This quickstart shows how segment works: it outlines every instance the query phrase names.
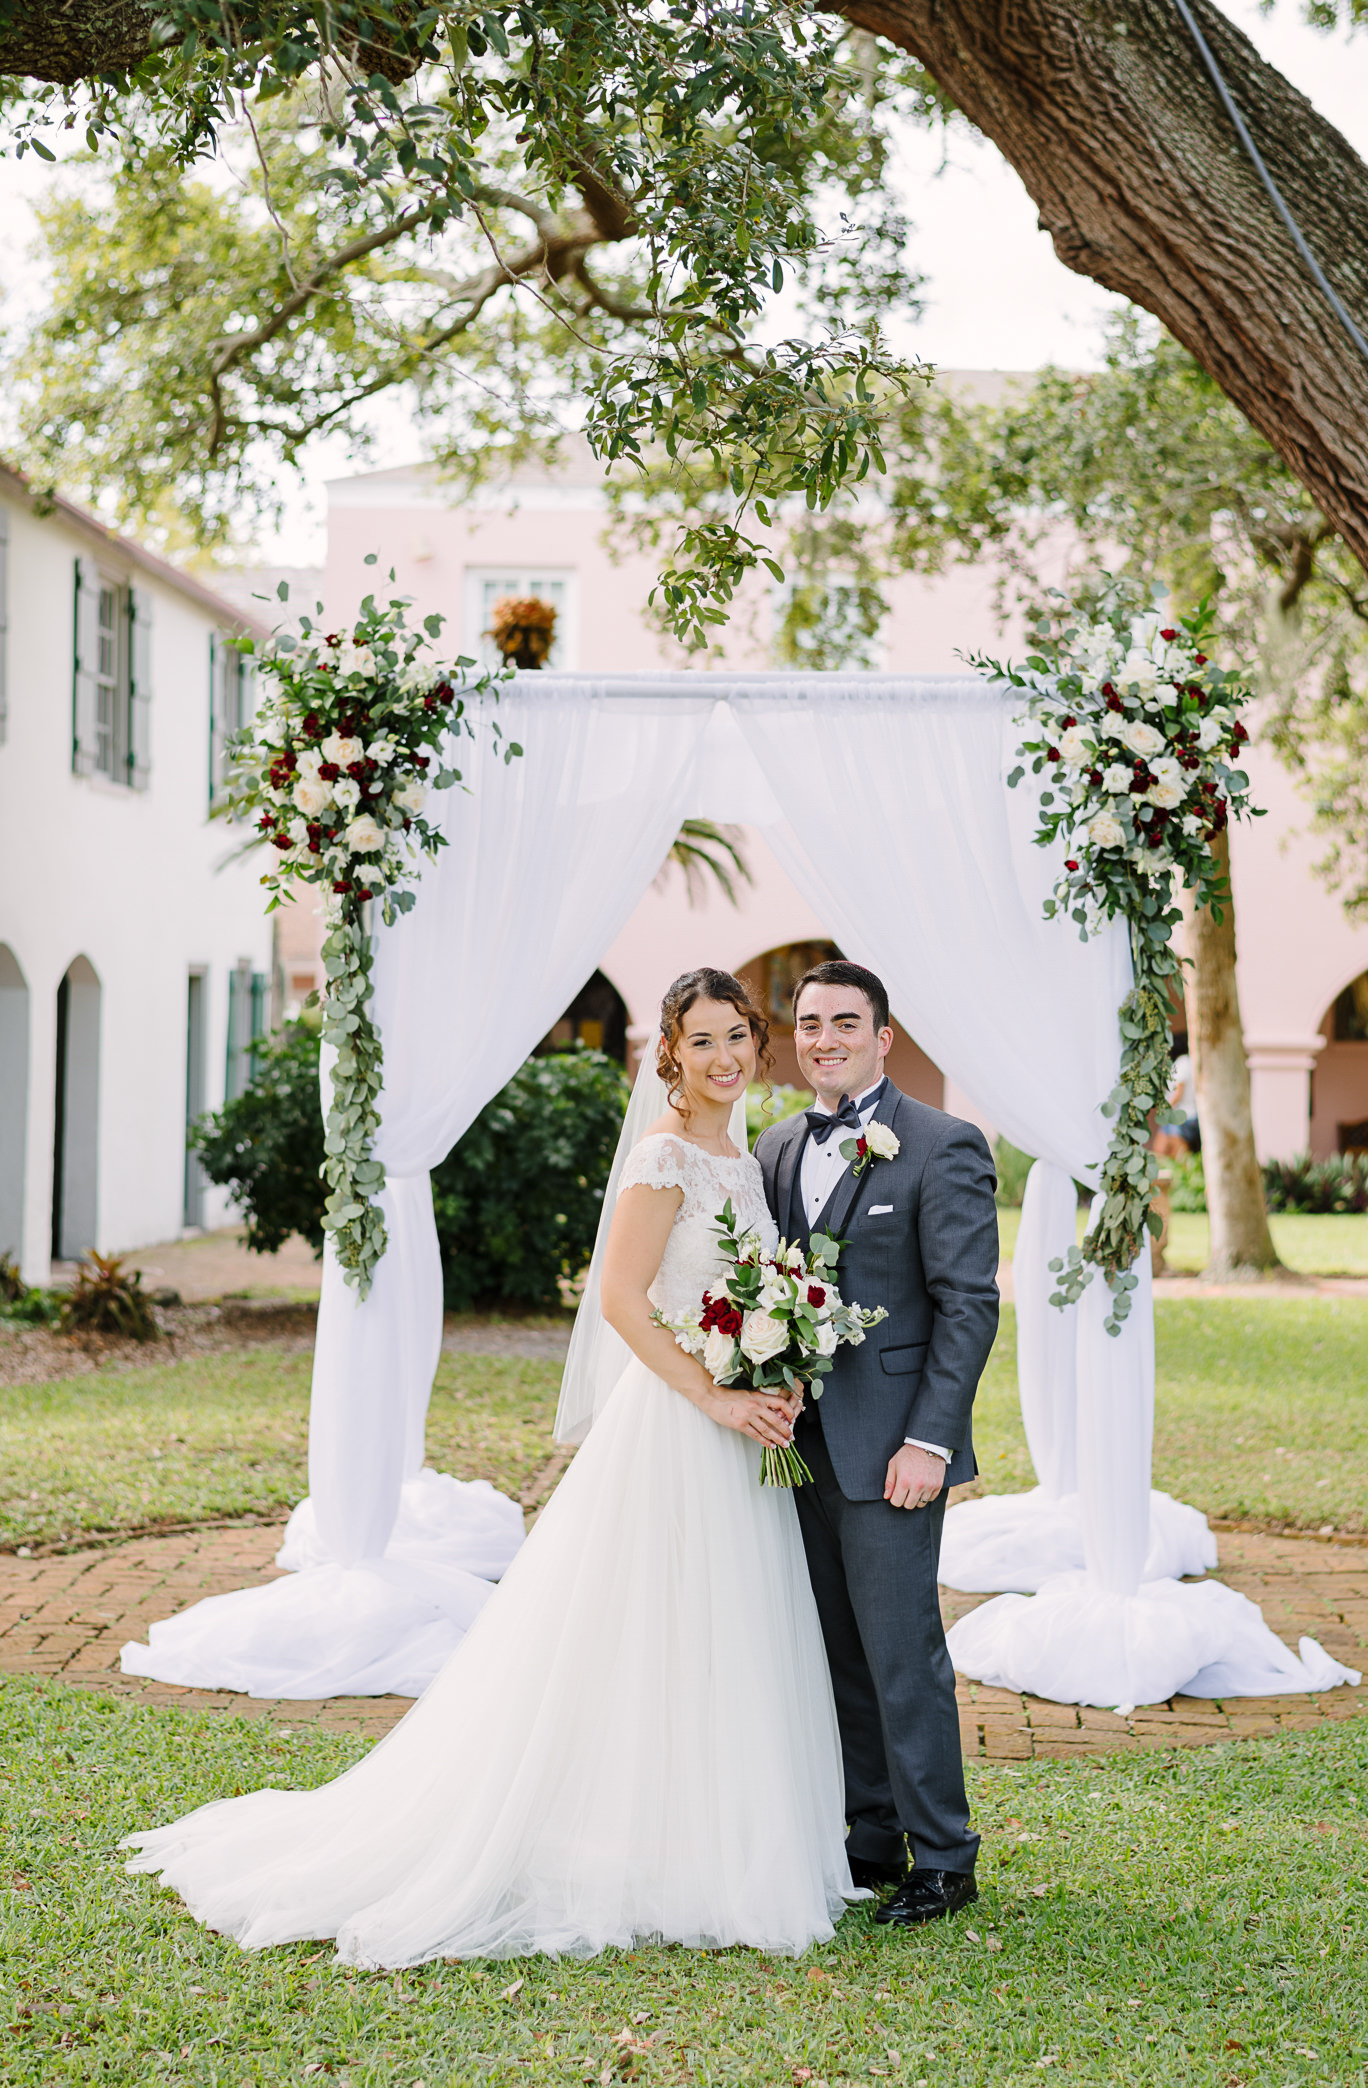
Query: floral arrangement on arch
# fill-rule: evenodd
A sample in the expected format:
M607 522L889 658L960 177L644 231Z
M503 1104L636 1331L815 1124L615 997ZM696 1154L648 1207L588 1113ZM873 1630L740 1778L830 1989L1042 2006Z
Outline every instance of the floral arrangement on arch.
M248 637L235 643L254 658L262 691L251 723L230 742L231 777L219 814L254 823L257 842L272 851L261 881L271 894L267 910L278 908L297 881L322 887L326 925L323 1038L334 1048L323 1170L329 1189L323 1221L348 1281L364 1299L386 1242L383 1218L374 1200L384 1185L384 1168L373 1156L383 1069L380 1039L370 1014L372 955L369 911L374 901L387 925L412 908L423 858L432 859L447 840L428 814L430 795L462 782L450 759L452 739L476 732L468 704L473 696L498 695L495 680L465 657L445 667L431 657L445 619L428 615L419 631L407 627L408 598L394 597L382 606L368 594L349 630L325 633L306 615L259 647ZM507 761L523 750L491 727Z
M1037 845L1063 847L1065 860L1044 913L1073 920L1085 940L1120 915L1129 925L1135 983L1119 1011L1122 1045L1120 1077L1102 1112L1116 1124L1100 1174L1101 1207L1082 1245L1049 1265L1060 1278L1053 1304L1073 1303L1100 1267L1113 1294L1106 1331L1118 1333L1137 1281L1133 1266L1148 1231L1162 1229L1152 1206L1159 1165L1149 1147L1152 1115L1168 1121L1171 1074L1168 984L1182 965L1172 945L1182 887L1218 917L1229 887L1212 848L1232 817L1259 816L1238 759L1249 735L1240 714L1252 697L1245 682L1210 659L1212 615L1206 602L1189 616L1166 619L1157 608L1137 612L1134 591L1110 580L1085 606L1053 591L1064 607L1036 623L1034 650L1020 668L978 658L972 664L1023 692L1023 738L1009 785L1018 786L1028 770L1040 780Z

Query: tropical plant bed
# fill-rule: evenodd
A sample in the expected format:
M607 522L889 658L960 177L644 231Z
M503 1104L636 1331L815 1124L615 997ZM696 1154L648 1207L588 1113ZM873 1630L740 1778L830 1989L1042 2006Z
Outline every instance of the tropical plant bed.
M309 2078L367 2088L455 2088L513 2081L832 2087L841 2080L1021 2084L1051 2070L1076 2083L1142 2080L1159 2088L1275 2088L1361 2077L1365 1942L1365 1776L1361 1738L1352 1726L1223 1748L1144 1752L1081 1762L968 1763L971 1800L983 1836L979 1903L952 1923L909 1935L875 1927L866 1908L847 1913L833 1941L794 1961L754 1952L648 1948L575 1962L437 1963L395 1975L334 1966L328 1946L308 1943L251 1954L200 1928L171 1893L123 1872L115 1845L131 1829L258 1785L314 1787L360 1757L367 1743L218 1714L193 1716L15 1679L0 1687L0 1763L10 1822L0 1920L6 2088L92 2082L138 2088L150 2081L277 2088Z

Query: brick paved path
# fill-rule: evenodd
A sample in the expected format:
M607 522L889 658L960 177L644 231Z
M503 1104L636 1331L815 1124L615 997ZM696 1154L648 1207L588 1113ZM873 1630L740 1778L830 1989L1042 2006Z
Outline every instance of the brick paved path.
M145 1640L147 1625L206 1596L273 1579L279 1525L247 1525L161 1536L45 1559L0 1556L0 1673L36 1674L149 1702L267 1717L295 1730L307 1726L381 1733L408 1708L405 1698L334 1698L320 1702L256 1701L239 1695L180 1689L119 1674L119 1650L127 1639ZM966 1754L994 1759L1069 1756L1157 1746L1195 1745L1304 1727L1368 1712L1368 1684L1325 1694L1230 1700L1226 1705L1192 1698L1137 1709L1130 1717L1049 1703L961 1681L959 1691ZM1368 1547L1238 1533L1221 1534L1222 1578L1262 1605L1267 1622L1290 1644L1307 1631L1345 1663L1368 1671ZM942 1591L947 1622L987 1599Z

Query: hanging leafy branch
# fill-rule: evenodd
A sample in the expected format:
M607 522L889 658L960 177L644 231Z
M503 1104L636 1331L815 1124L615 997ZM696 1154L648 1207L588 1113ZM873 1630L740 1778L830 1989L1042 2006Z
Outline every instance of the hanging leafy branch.
M99 156L86 185L39 206L54 268L55 302L24 345L14 377L21 459L37 480L119 497L122 519L164 521L170 505L198 541L228 541L241 517L278 501L275 464L333 428L364 439L369 402L404 385L443 459L470 480L579 429L607 467L644 472L653 460L725 462L727 509L679 530L662 558L661 613L684 643L699 644L759 559L766 504L798 496L815 509L882 466L882 429L913 373L883 340L881 316L916 299L901 257L908 227L883 191L889 108L933 105L917 68L903 61L889 90L864 63L871 41L794 5L742 0L550 0L531 6L222 7L209 0L165 0L144 55L125 75L29 86L9 110L19 150L47 151L53 123L70 123ZM206 156L235 177L237 187L197 177Z

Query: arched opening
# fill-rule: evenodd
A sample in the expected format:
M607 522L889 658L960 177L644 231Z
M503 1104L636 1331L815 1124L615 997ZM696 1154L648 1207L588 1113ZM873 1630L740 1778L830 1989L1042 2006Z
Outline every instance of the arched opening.
M0 943L0 1253L22 1262L29 1065L29 990L20 965L8 946Z
M769 1017L775 1062L772 1078L776 1085L806 1086L799 1072L795 1050L791 996L793 985L810 967L843 954L833 942L813 940L788 944L765 951L738 968L738 975L747 981ZM894 1042L887 1061L888 1075L905 1094L938 1108L943 1107L944 1077L918 1044L894 1021Z
M98 1216L98 1154L101 985L97 973L85 957L75 958L58 988L57 1007L56 1080L52 1217L52 1256L55 1261L76 1261L96 1244Z
M622 996L602 972L596 970L537 1048L538 1055L560 1049L577 1040L594 1049L601 1050L622 1064L626 1062L628 1011Z
M1311 1080L1310 1150L1318 1159L1337 1154L1368 1151L1368 971L1346 984L1324 1015L1319 1028L1327 1043L1317 1058Z

